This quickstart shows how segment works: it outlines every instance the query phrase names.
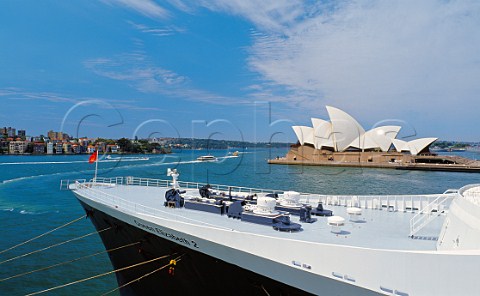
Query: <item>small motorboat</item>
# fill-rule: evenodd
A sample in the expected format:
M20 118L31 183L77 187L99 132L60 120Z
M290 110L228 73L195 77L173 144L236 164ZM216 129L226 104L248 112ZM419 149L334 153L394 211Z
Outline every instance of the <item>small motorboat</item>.
M201 156L197 158L197 160L202 161L217 161L217 158L211 155L204 155L206 156Z

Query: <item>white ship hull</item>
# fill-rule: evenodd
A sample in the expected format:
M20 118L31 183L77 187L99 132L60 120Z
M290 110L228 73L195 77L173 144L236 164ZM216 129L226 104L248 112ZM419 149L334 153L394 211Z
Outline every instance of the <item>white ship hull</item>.
M121 210L117 207L101 203L76 193L79 200L86 205L108 216L128 224L142 232L149 233L165 241L224 262L302 291L317 295L476 295L480 289L480 282L476 280L480 257L480 251L413 251L367 248L311 242L296 240L294 236L277 237L269 236L267 231L263 234L243 232L213 225L200 225L194 222L190 223L173 219L168 216L149 215ZM216 275L211 275L213 281Z

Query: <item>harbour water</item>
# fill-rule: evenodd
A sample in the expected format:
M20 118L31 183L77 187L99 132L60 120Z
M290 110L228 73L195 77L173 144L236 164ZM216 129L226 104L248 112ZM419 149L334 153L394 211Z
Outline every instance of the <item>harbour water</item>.
M80 217L85 214L72 193L59 190L60 179L80 179L93 177L95 165L88 164L88 155L66 156L0 156L0 163L0 295L24 295L112 271L112 267L105 253L66 264L62 263L104 251L104 247L90 222L84 219L49 235L6 252L4 250ZM440 193L450 188L459 188L467 184L480 183L480 174L465 173L411 171L399 171L387 169L374 169L267 165L266 159L284 155L288 149L259 149L241 151L239 157L233 157L227 150L216 150L208 152L218 158L218 162L200 162L195 159L201 155L206 155L205 151L177 151L170 155L147 155L148 160L133 155L125 157L115 156L99 162L99 177L134 176L146 178L169 179L166 175L167 168L178 168L181 181L201 182L219 184L330 194L407 194ZM54 291L54 295L100 295L117 287L114 275L109 275L69 286ZM6 280L9 277L61 263L58 267ZM91 233L90 236L54 247L48 247ZM462 152L463 157L478 158L480 154L472 152ZM45 248L49 249L16 259L10 259ZM163 198L159 196L159 204L163 204Z

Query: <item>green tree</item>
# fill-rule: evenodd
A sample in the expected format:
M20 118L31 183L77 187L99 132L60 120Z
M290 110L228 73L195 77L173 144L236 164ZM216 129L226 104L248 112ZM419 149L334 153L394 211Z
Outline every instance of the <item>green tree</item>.
M121 151L126 152L132 152L133 146L131 140L126 138L122 138L118 140L117 143L121 150Z

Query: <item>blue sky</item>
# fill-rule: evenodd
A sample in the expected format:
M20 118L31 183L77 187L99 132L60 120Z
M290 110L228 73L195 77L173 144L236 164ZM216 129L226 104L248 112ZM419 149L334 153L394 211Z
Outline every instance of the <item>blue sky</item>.
M403 125L403 136L436 137L446 140L480 141L480 29L480 1L347 1L233 0L191 1L176 0L30 1L0 1L0 125L26 129L29 135L45 134L49 129L62 130L72 135L97 137L171 136L260 141L293 141L295 137L290 125L310 125L310 117L328 118L324 105L341 108L353 116L367 129L382 121Z

